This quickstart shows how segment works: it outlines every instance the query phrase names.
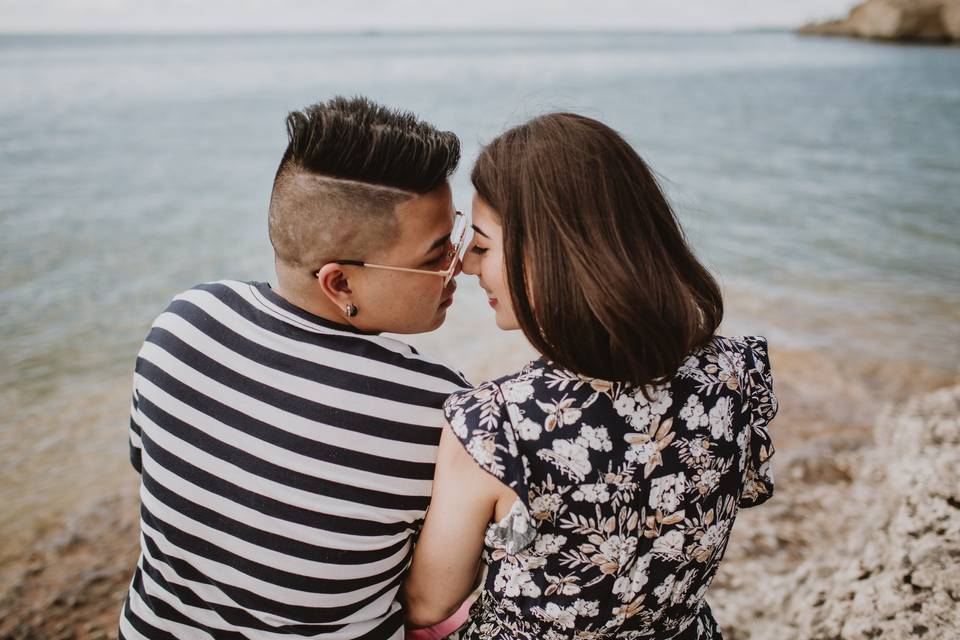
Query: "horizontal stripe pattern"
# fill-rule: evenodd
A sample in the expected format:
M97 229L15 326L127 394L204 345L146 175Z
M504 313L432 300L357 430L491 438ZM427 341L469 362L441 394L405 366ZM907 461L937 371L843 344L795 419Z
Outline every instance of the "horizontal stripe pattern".
M120 619L121 639L262 638L401 639L402 613L395 597L412 552L411 540L428 504L445 397L468 384L462 376L397 341L318 318L287 303L265 284L225 281L201 285L179 295L155 321L137 357L129 430L130 461L141 476L141 554Z

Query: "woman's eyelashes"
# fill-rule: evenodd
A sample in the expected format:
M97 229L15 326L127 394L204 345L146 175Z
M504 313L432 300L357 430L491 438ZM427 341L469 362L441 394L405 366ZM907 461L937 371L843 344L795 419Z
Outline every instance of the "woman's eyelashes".
M481 247L477 245L475 245L469 250L473 253L479 256L484 255L488 250L488 248Z

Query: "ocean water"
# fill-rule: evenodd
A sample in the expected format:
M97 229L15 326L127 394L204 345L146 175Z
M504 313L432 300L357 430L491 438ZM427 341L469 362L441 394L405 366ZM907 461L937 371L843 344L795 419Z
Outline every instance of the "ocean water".
M462 137L464 161L453 182L456 205L468 211L471 195L467 175L480 144L512 124L550 110L571 110L599 118L622 132L659 174L696 249L725 286L730 330L764 334L786 348L956 371L960 346L960 49L887 45L843 40L799 38L791 34L428 33L424 34L112 36L0 36L0 516L0 538L12 540L127 478L124 412L130 368L148 325L173 294L198 282L223 278L271 280L272 264L265 215L273 173L285 145L284 119L288 111L337 94L360 94L413 111ZM476 284L465 278L446 327L422 342L469 373L483 374L507 363L489 359L517 341L496 333Z

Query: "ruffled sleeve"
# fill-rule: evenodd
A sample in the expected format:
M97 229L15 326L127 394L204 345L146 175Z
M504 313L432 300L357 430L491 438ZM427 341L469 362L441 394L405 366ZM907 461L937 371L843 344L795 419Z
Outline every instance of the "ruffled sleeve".
M742 338L745 344L744 390L748 409L748 430L749 436L744 486L740 501L741 507L752 507L761 504L770 498L774 489L774 482L770 459L774 453L774 449L768 427L769 422L774 418L778 410L778 403L773 391L773 384L766 339L758 336Z
M468 453L484 471L488 472L513 490L519 498L504 519L490 527L487 533L487 544L505 550L508 555L516 555L536 537L536 522L530 514L527 477L528 473L517 445L516 431L501 389L495 382L486 382L473 389L456 392L447 399L444 406L444 414L453 431Z

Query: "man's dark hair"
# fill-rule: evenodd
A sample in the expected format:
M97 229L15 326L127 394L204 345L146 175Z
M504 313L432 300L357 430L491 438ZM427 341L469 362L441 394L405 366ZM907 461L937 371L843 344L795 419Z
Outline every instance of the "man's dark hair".
M363 259L368 252L389 244L396 224L394 213L396 205L442 186L456 168L460 157L460 141L454 133L439 130L408 112L391 110L363 97L352 98L337 97L289 114L286 122L289 142L277 171L272 192L269 217L269 233L278 259L292 266L316 268L326 261L338 259Z

